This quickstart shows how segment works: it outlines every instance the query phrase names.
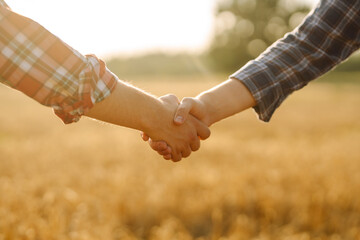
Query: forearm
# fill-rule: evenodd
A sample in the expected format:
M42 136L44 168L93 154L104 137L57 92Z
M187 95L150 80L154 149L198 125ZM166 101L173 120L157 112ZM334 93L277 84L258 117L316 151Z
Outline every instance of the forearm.
M93 108L86 114L86 116L99 120L117 125L139 130L150 133L149 126L156 126L156 118L162 110L162 105L160 100L153 96L135 87L120 81L111 95L100 103L95 104Z
M165 140L172 149L172 159L177 162L183 157L190 156L191 150L196 151L200 145L199 137L205 140L210 134L209 129L197 119L193 118L188 121L182 126L175 126L172 121L178 104L178 99L174 96L170 96L158 99L143 91L125 83L120 81L115 89L110 96L101 102L97 103L86 115L86 116L106 122L122 126L139 130L145 132L154 140Z
M230 79L218 85L211 89L204 92L196 97L203 103L207 113L207 124L211 125L216 122L252 107L255 106L255 101L253 97L249 91L240 81L236 80Z
M251 92L256 101L255 109L261 120L268 122L271 118L274 112L291 93L304 87L311 81L319 77L323 74L329 71L348 57L360 47L360 38L359 40L360 29L358 24L360 21L360 1L321 1L317 8L312 12L298 28L273 44L256 59L249 62L230 77L243 82Z

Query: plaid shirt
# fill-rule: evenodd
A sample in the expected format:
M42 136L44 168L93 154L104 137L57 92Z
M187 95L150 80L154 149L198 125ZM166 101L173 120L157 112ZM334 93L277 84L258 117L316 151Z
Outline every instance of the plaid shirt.
M264 121L269 121L272 115L289 94L305 86L309 82L327 72L347 58L360 47L360 0L322 0L316 8L310 13L302 24L292 32L287 34L284 38L277 41L256 59L247 63L247 64L231 76L231 78L240 80L251 92L257 103L255 110L258 114L260 119Z
M3 0L0 1L0 81L5 84L24 93L35 100L44 105L52 107L57 115L66 123L70 123L78 121L82 115L86 113L94 104L99 102L106 98L116 86L118 78L106 68L105 63L92 55L84 56L63 42L40 25L30 19L26 18L11 11Z

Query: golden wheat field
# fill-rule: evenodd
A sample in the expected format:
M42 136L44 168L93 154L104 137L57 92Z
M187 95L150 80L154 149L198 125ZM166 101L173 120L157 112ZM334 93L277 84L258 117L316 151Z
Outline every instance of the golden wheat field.
M202 148L190 157L177 164L163 160L142 141L136 131L104 124L84 118L79 123L65 126L46 108L10 89L0 85L0 240L102 240L113 239L188 240L192 239L203 240L265 240L276 239L297 240L324 239L335 240L360 239L360 84L315 82L290 97L277 112L269 124L260 123L251 109L243 113L213 125L211 138L202 143ZM179 96L194 95L226 79L225 76L204 77L162 77L150 79L135 79L132 83L157 95L162 95L171 92ZM332 75L340 81L349 78L359 79L360 74Z

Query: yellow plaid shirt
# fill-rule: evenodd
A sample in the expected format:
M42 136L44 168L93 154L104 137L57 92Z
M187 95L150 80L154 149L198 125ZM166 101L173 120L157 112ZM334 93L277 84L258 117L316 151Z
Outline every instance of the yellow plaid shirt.
M24 93L35 100L44 105L52 107L57 115L66 123L70 123L78 121L82 115L86 113L94 104L101 101L111 94L119 79L113 73L106 68L105 63L93 55L84 56L69 46L37 23L30 19L11 11L3 0L0 1L0 81L5 84Z

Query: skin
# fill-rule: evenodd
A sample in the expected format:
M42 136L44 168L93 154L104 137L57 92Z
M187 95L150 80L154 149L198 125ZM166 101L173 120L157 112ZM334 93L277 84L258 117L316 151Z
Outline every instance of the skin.
M119 82L112 94L103 101L94 105L94 107L85 115L91 118L118 125L146 132L151 139L155 141L164 140L170 148L173 162L180 161L182 157L188 157L192 151L197 151L200 147L200 142L199 138L204 139L210 137L210 131L206 125L194 117L190 116L187 122L178 126L173 123L173 118L180 101L174 95L169 95L159 98L157 98L137 88L123 82ZM155 143L154 141L153 146L159 148L163 146L163 143ZM168 154L169 151L159 151L159 153Z
M217 122L241 112L256 105L256 103L252 95L243 83L235 79L230 79L204 92L193 98L188 97L183 99L177 109L174 119L174 124L181 126L187 122L193 116L200 120L208 126L210 126ZM156 151L166 159L174 157L168 152L171 152L171 146L166 145L165 141L154 141L145 134L143 136L143 140L148 141L152 149Z

